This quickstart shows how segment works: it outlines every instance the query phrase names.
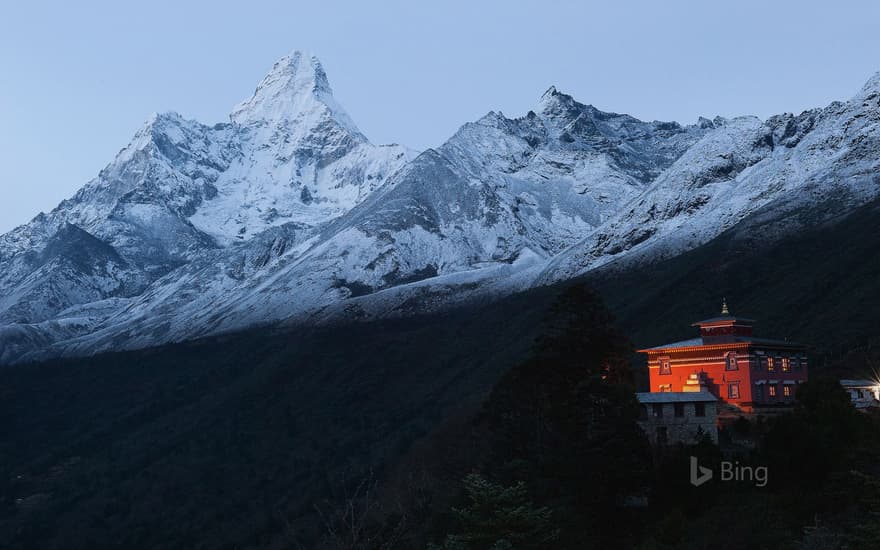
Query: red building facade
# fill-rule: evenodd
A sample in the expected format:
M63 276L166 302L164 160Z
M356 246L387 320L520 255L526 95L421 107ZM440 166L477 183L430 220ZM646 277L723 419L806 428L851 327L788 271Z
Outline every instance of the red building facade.
M700 337L641 350L648 358L650 392L671 392L696 391L693 386L695 377L722 402L734 405L745 411L751 411L756 407L766 407L790 404L794 399L796 386L808 379L807 346L787 341L753 337L753 320L730 315L725 302L720 316L697 322L692 325L699 328Z

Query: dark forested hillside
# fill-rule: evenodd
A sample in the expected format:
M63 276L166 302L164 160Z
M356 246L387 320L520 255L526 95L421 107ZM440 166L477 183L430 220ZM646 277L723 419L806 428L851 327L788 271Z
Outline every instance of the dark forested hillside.
M544 309L534 304L553 293L546 291L444 316L286 332L258 331L150 350L8 368L0 372L0 458L0 546L33 548L262 547L278 544L311 546L325 530L315 505L355 490L364 480L381 477L383 468L454 411L474 406L530 344Z
M0 546L14 548L311 547L327 533L334 503L370 484L381 485L385 475L415 445L426 441L451 419L472 414L502 375L521 360L540 330L545 311L561 289L549 287L435 316L312 329L261 330L148 350L6 368L0 371ZM875 203L842 220L769 246L728 234L681 257L624 273L600 272L589 277L636 346L692 336L690 322L713 313L724 294L735 312L757 318L759 332L815 344L814 372L829 369L865 370L880 340L874 321L880 311L880 217Z
M640 347L696 336L690 323L718 312L722 296L726 296L733 312L757 319L756 334L801 341L813 346L814 365L866 376L864 370L880 351L880 331L875 323L880 313L880 202L874 201L844 218L802 231L795 237L776 242L765 241L761 236L741 236L733 229L704 246L675 258L626 272L603 270L589 277L634 343Z

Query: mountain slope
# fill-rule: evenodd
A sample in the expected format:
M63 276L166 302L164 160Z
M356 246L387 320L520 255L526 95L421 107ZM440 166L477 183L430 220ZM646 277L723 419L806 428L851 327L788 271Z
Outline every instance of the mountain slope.
M684 253L733 228L755 242L775 240L846 214L876 197L880 188L880 76L874 76L852 100L797 115L780 115L763 122L753 117L702 119L694 126L642 121L582 104L551 87L525 116L513 119L494 112L463 127L444 144L412 158L401 147L373 147L334 101L319 61L296 53L278 62L249 99L234 109L230 123L209 127L171 115L156 117L97 179L54 212L4 237L0 243L3 288L20 299L3 302L0 361L7 362L144 347L274 323L335 323L342 320L405 316L441 310L474 300L485 301L534 286L567 280L608 264L622 271ZM94 275L73 270L39 270L41 252L61 225L71 224L111 247L120 259Z
M698 126L683 128L673 123L644 123L626 115L603 113L551 88L527 116L511 120L495 112L465 126L440 148L423 152L352 209L311 232L307 227L265 262L243 273L232 268L268 239L258 238L202 257L168 274L111 316L94 320L77 338L66 330L51 349L28 355L91 353L98 350L134 348L187 339L284 319L333 321L337 316L391 314L402 306L408 314L447 306L469 295L461 289L482 293L491 283L499 294L528 282L516 274L525 269L534 269L610 217L624 201L639 194L653 171L660 171L710 129ZM440 286L445 297L418 303L422 285ZM240 118L255 126L252 131L266 133L266 121ZM355 298L376 293L373 306ZM40 332L57 330L51 323L40 326ZM16 341L24 349L28 337Z
M0 322L34 323L44 321L72 306L108 298L137 296L152 282L201 256L246 241L268 229L290 223L301 229L319 226L350 209L378 187L412 155L404 147L371 145L333 98L324 71L317 59L297 52L280 60L257 88L252 97L235 108L228 123L210 127L172 113L154 115L98 177L52 211L0 237L0 283L5 296L20 296L19 300L6 299L0 308ZM76 269L41 269L40 252L72 226L111 248L128 270L108 267L98 281L92 273ZM26 288L32 287L58 289L41 300Z
M774 239L847 213L877 196L880 191L880 76L878 72L851 101L805 112L798 116L788 114L772 117L764 123L752 118L737 119L701 139L656 180L645 193L625 207L616 217L554 260L545 275L547 280L566 279L616 259L624 252L633 262L673 256L702 244L733 226L759 240Z
M0 538L13 547L92 548L109 539L130 548L192 545L312 546L326 527L320 517L364 482L376 481L382 488L398 462L420 442L434 452L449 448L430 444L432 435L477 409L492 385L521 358L542 328L541 319L562 285L532 288L488 303L470 303L446 312L333 326L253 331L150 349L5 368L0 382L0 414L6 421L6 437L0 440ZM734 228L687 253L622 273L607 265L580 278L597 287L637 347L690 337L690 323L715 311L721 295L727 295L734 312L756 318L759 332L813 344L811 362L814 374L841 362L848 377L863 377L880 344L872 320L880 314L880 260L874 252L880 245L880 202L874 201L841 218L755 247ZM419 479L406 478L407 490L419 490ZM842 358L839 347L859 352ZM450 482L464 473L448 472Z

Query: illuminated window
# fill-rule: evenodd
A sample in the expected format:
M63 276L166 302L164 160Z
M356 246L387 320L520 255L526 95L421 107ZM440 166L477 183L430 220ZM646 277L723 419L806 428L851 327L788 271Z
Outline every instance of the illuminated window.
M784 357L781 359L782 369L783 372L787 372L791 370L790 363L790 361L788 357Z
M776 397L776 386L774 385L769 385L768 387L768 391L769 397Z
M740 395L739 390L739 382L733 382L728 384L728 399L739 399Z
M670 360L667 356L659 359L660 369L660 375L671 375L671 369Z
M767 370L772 372L775 368L774 362L774 358L772 357L768 357L766 358L767 366Z
M783 394L785 397L789 397L792 395L791 390L791 386L789 385L784 385L783 390Z
M726 356L726 370L731 371L738 370L737 357L736 352L729 352Z

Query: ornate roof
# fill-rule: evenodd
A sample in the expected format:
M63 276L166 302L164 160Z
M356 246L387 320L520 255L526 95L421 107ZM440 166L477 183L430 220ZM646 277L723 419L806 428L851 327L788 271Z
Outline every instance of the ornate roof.
M639 352L646 352L681 349L686 348L708 347L715 348L734 345L760 345L799 349L807 349L806 345L785 340L752 337L750 327L755 321L751 319L735 316L730 313L725 298L722 303L721 315L691 324L701 328L708 325L735 325L734 330L729 333L714 335L709 331L701 331L702 336L639 350ZM744 328L749 328L749 330L739 330Z
M712 346L721 346L733 344L745 344L762 345L795 348L807 348L807 345L795 342L785 340L762 338L747 336L730 336L728 340L716 342L704 343L703 338L699 337L639 350L641 352L657 351L689 347Z
M725 297L724 299L723 297L721 313L719 316L714 317L693 323L692 326L700 326L704 324L712 324L724 322L729 322L754 323L756 320L735 316L730 313Z
M739 321L739 322L751 324L757 322L753 319L745 318L732 315L726 314L695 322L691 326L699 326L705 324L710 324L728 321L733 322Z

